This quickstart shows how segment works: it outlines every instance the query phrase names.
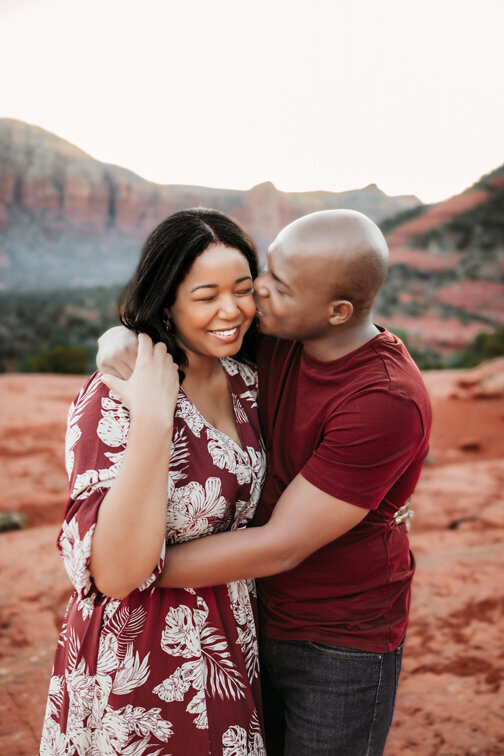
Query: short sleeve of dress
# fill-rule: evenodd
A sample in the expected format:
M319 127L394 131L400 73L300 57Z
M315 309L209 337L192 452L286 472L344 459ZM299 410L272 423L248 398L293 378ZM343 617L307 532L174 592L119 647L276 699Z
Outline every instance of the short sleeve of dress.
M318 488L340 500L368 509L376 509L386 494L405 471L419 452L424 436L424 430L420 413L415 403L408 398L385 391L373 391L353 397L336 412L325 429L323 440L300 472L303 477Z
M65 448L65 459L69 485L69 495L66 505L64 521L57 542L68 575L75 589L82 598L95 588L89 571L92 537L96 524L99 508L107 492L117 475L123 460L130 428L130 417L128 408L101 380L101 373L94 373L69 408ZM164 558L164 544L162 554L152 574L139 589L146 589L162 571Z

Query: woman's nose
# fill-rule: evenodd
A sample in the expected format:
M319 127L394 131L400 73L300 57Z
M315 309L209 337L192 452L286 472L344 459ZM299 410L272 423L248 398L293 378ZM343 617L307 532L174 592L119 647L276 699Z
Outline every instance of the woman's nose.
M223 299L220 304L220 311L219 313L221 317L231 318L235 317L239 311L238 304L232 296Z

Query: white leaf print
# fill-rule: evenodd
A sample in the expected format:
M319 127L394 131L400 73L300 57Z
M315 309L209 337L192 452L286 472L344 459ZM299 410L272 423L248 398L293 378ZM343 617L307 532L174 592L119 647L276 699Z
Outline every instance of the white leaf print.
M188 713L197 715L193 720L197 729L208 729L208 719L205 694L203 690L200 690L189 703L186 709Z
M43 733L40 748L40 756L68 756L68 740L66 734L61 732L60 728L54 720L50 718L45 720Z
M146 609L140 605L131 611L129 606L121 607L111 618L102 631L102 637L110 635L116 639L117 656L120 662L124 657L128 647L142 631L147 615Z
M234 474L236 467L235 449L223 434L208 426L206 430L208 441L208 449L214 463L218 468L227 470Z
M185 658L189 658L197 656L201 654L199 635L194 623L193 613L189 607L185 605L181 605L177 607L171 607L165 619L166 625L161 638L161 648L170 655L175 656L181 656Z
M239 365L238 361L234 360L231 358L225 358L220 360L223 367L228 374L232 376L237 374L239 370Z
M97 435L103 443L110 447L118 447L126 445L130 425L129 420L129 414L124 406L114 404L114 408L107 410L102 410L102 417L98 423L97 430ZM102 404L105 404L106 400L102 399Z
M170 479L174 482L187 478L186 470L189 460L188 442L184 428L180 428L175 430L171 445L170 458Z
M147 734L141 741L137 741L132 743L121 750L121 756L146 756L147 751L145 750L149 748L149 737ZM148 756L160 756L162 749L160 748L155 751L151 751Z
M237 362L238 368L240 375L244 382L248 386L257 386L257 371L251 367L241 362Z
M73 424L68 423L65 441L65 462L68 479L70 480L73 471L74 463L74 448L81 435L81 430L74 419Z
M183 419L194 435L199 438L204 425L204 421L201 415L196 408L193 403L183 396L179 395L177 402L177 409L175 413L175 417L179 417Z
M248 417L245 411L242 406L239 398L234 394L232 396L234 413L237 422L243 424L248 422Z
M69 634L67 649L67 670L72 670L76 667L77 661L79 655L80 647L80 640L76 634L74 629L71 627Z
M250 390L245 392L244 392L239 395L240 399L242 399L250 405L250 408L254 408L258 406L257 403L257 391Z
M237 725L229 727L223 735L222 741L223 749L223 756L248 756L247 739L247 733L243 728Z
M172 727L172 723L166 720L161 717L161 709L157 707L147 710L142 707L133 707L130 703L123 708L119 710L122 714L127 722L129 731L141 736L151 733L161 741L166 742L173 733Z
M201 659L186 662L176 669L174 673L167 678L153 690L161 699L167 702L178 701L184 700L185 693L192 687L197 690L201 690L204 686L205 682L205 671Z
M235 700L244 697L245 686L241 680L241 676L231 659L226 639L218 634L216 628L206 625L201 632L201 650L208 673L208 683L213 695L217 694L221 697Z
M57 713L62 704L64 693L64 676L53 676L50 678L49 691L45 716L45 718L52 717L53 714L57 715Z
M107 706L101 722L100 728L93 731L93 749L92 753L101 756L117 756L117 754L123 754L129 740L127 723L119 712Z
M246 581L242 580L229 583L227 587L231 607L237 628L238 641L244 658L248 678L251 683L259 674L259 656L255 620L250 601L250 596L248 586Z
M254 709L254 711L250 721L248 736L249 744L249 756L267 756L264 741L262 736L262 732L257 713Z
M66 685L70 703L69 712L75 719L82 720L90 714L93 701L94 678L89 674L89 670L84 660L83 658L72 672L66 674Z
M90 575L87 565L91 555L91 543L95 525L93 524L81 540L77 519L75 517L69 522L64 521L62 527L62 532L59 538L59 543L66 571L76 591L83 596L88 593L91 587Z
M185 486L171 489L171 495L167 515L167 528L170 541L189 540L211 531L213 522L217 523L223 518L228 506L226 499L220 495L221 489L221 482L219 478L208 478L205 484L205 490L199 483L192 481Z
M117 670L114 679L112 687L112 692L119 695L124 695L129 693L136 688L139 687L145 683L150 673L150 668L148 663L149 655L148 652L141 662L138 652L133 655L133 644L130 644L127 651L124 659Z

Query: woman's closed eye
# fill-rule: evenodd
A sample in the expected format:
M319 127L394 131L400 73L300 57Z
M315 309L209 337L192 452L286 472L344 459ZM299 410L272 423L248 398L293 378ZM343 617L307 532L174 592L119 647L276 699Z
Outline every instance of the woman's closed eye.
M246 289L235 291L235 295L240 296L244 296L249 295L253 293L253 287L249 287ZM217 299L218 295L216 294L204 298L200 298L194 301L201 302L211 302Z

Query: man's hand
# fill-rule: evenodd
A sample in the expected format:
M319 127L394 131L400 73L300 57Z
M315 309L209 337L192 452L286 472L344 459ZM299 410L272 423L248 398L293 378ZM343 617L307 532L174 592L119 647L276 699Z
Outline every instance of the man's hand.
M97 357L97 367L103 373L117 377L125 380L129 379L135 367L138 349L138 340L136 334L123 326L117 326L108 330L99 338L98 343L99 347Z

